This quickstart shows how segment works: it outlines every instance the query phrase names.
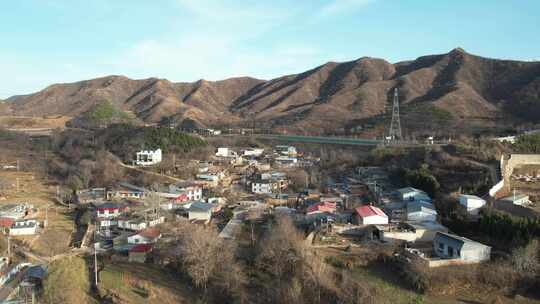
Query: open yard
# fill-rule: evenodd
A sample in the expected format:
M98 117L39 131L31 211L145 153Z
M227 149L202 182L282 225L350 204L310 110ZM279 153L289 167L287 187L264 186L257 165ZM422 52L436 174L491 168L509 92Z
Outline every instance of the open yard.
M33 205L35 212L27 217L36 219L41 223L47 220L47 226L41 229L37 235L32 236L16 237L20 240L37 254L44 256L52 256L69 250L69 243L73 229L73 220L69 210L55 201L56 190L56 186L46 184L45 181L32 173L26 172L4 171L0 173L0 178L9 183L8 187L4 188L0 202L0 206L10 204L28 203Z

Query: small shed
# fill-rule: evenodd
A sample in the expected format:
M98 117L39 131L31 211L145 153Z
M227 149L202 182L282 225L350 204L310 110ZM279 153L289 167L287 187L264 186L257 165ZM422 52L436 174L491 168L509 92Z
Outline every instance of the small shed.
M473 195L462 194L459 196L459 200L460 204L466 208L468 213L473 215L477 215L480 209L486 204L485 200L477 196Z
M153 244L138 244L129 249L128 254L128 261L131 262L145 263L147 260L153 248Z
M381 225L388 224L388 217L380 208L373 206L369 205L365 205L357 208L355 210L357 214L358 223L365 225Z

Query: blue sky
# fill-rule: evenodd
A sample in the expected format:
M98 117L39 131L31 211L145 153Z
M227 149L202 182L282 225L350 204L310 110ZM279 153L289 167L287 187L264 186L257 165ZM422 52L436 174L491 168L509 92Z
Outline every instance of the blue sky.
M412 59L422 55L447 52L459 46L471 53L489 57L529 60L540 60L540 0L275 0L269 1L251 0L18 0L3 2L0 14L0 98L37 91L53 83L75 81L114 74L135 78L158 77L178 81L194 81L201 78L215 80L245 75L266 79L287 74L298 73L329 61L344 61L366 56L383 58L391 62Z

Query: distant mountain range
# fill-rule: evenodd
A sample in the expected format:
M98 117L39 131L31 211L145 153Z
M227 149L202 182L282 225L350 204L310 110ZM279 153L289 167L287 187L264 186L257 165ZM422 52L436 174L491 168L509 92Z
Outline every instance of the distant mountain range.
M497 124L540 122L540 62L526 62L485 58L469 54L458 47L446 54L425 56L409 61L392 64L382 59L365 57L352 61L340 63L330 62L300 74L289 75L270 80L262 80L246 77L214 81L201 80L191 83L175 83L164 79L152 78L140 80L133 80L123 76L111 76L65 84L54 84L34 94L14 96L0 103L0 113L6 115L63 115L76 117L101 101L108 100L123 110L131 112L143 122L154 123L169 119L181 124L210 127L225 126L252 126L282 128L305 133L329 133L353 129L382 131L382 127L387 120L394 88L398 88L403 116L403 127L421 131L447 127L461 127L471 125L488 127Z

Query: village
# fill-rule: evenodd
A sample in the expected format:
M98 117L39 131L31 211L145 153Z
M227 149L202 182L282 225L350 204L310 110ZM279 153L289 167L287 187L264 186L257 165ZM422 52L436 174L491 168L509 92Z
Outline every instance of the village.
M253 248L253 244L271 237L273 226L286 219L303 234L302 244L332 267L356 269L358 263L365 264L372 260L363 255L378 256L384 253L401 273L407 274L416 266L425 270L483 265L502 253L500 248L493 248L480 237L476 241L468 237L479 234L453 230L455 222L448 221L448 216L439 214L436 200L425 190L396 183L386 168L379 166L356 166L321 177L325 173L309 170L321 167L322 158L293 145L274 144L255 147L217 146L208 158L186 160L193 172L191 179L183 179L166 174L163 163L168 156L160 147L136 151L122 167L145 176L143 183L121 178L104 187L84 188L62 191L59 186L36 185L36 177L17 166L4 166L4 175L16 176L16 184L4 192L5 200L0 206L0 223L7 243L5 255L2 259L0 300L34 299L43 295L43 282L52 263L73 257L86 258L88 277L99 291L113 265L132 265L136 267L161 267L173 261L163 248L174 247L178 239L178 227L199 227L216 231L220 242ZM537 203L525 194L513 191L507 196L496 194L505 180L501 181L486 193L458 193L453 196L454 203L466 223L475 223L481 220L486 208L496 208L512 214L514 209L534 209ZM417 292L406 292L406 301L417 299ZM108 286L104 294L119 292Z

